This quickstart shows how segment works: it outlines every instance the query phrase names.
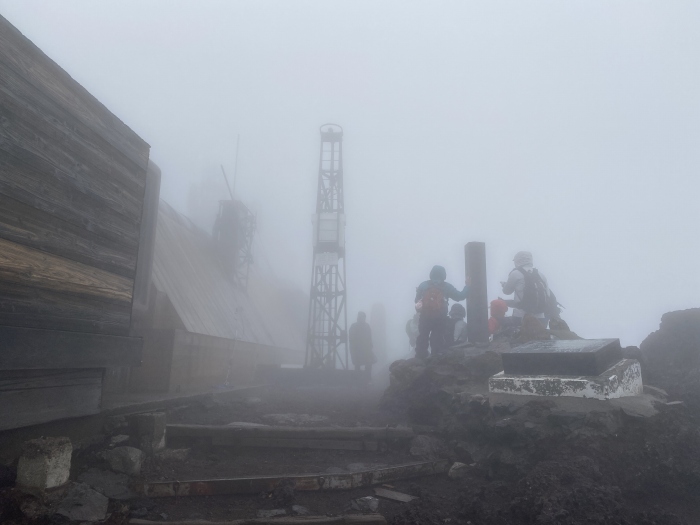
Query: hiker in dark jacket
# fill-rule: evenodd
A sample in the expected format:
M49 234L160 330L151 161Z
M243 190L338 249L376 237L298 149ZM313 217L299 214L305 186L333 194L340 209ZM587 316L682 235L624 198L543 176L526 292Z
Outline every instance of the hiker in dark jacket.
M362 367L371 374L372 365L377 362L373 350L372 336L370 326L366 321L366 314L363 312L358 312L357 322L351 325L348 335L351 359L356 370L358 370Z
M458 302L466 299L468 290L467 286L460 292L452 285L446 282L446 272L443 266L435 265L431 271L429 280L422 283L417 287L416 300L416 310L420 313L419 324L419 333L416 345L416 357L425 359L428 355L428 348L429 344L433 354L441 353L445 346L445 331L448 325L448 298Z

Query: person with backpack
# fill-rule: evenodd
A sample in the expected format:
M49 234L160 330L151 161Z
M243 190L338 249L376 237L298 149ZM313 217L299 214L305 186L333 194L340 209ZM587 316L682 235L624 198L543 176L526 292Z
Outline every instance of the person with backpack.
M446 340L446 346L466 345L468 338L467 325L465 321L466 313L466 308L457 302L451 305L448 316L447 330L445 334Z
M420 313L419 322L419 332L416 343L416 358L427 358L429 345L433 354L440 353L445 347L445 333L449 326L448 321L448 300L461 301L466 299L468 290L467 286L460 292L452 285L446 282L446 271L444 267L437 265L432 268L430 275L430 279L420 284L417 288L415 301L416 305L416 311Z
M515 268L510 273L507 281L501 282L503 293L507 295L514 294L514 299L508 302L513 308L513 317L521 320L527 314L537 317L546 329L550 318L558 316L559 312L559 306L556 298L549 288L546 277L533 266L533 257L531 252L521 251L516 254L513 260Z

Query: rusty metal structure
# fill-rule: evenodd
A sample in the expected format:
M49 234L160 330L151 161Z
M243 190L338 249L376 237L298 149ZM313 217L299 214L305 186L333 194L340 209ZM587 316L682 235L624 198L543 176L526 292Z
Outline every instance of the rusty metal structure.
M345 216L343 182L343 128L335 124L324 124L320 129L321 138L316 211L313 217L313 254L308 325L305 364L306 368L348 369L345 251Z
M230 200L221 200L213 231L213 237L219 246L228 272L237 286L243 290L247 290L250 271L250 266L253 262L252 245L256 228L256 217L242 201L234 199L234 194L230 186L223 166L221 166L223 175L231 198ZM235 186L235 172L234 174L234 188Z

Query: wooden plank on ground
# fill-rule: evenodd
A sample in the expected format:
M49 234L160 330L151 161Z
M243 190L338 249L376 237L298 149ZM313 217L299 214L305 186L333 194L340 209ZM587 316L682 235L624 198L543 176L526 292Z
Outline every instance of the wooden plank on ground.
M378 497L395 501L407 503L419 498L398 492L384 488L380 487L374 489L375 495Z
M378 450L378 441L352 440L324 439L296 439L274 438L238 438L234 436L223 436L217 435L212 438L212 444L216 446L237 446L244 447L277 448L314 449L337 450L363 450L374 451Z
M141 492L148 497L203 496L225 494L255 494L274 490L282 480L292 480L296 491L344 490L379 485L391 481L446 473L448 468L447 459L438 461L424 462L396 465L380 469L349 473L333 474L323 473L299 475L287 475L205 480L148 482L141 485Z
M276 426L254 427L238 427L211 425L172 424L167 426L169 437L215 437L219 438L224 436L251 439L267 438L306 439L370 440L392 440L399 439L408 440L414 437L413 430L406 428L376 427L292 427Z
M330 516L315 516L291 517L239 519L240 520L218 521L189 520L179 521L154 521L138 519L129 519L129 525L387 525L386 519L381 514L367 514L365 515L353 515L329 517Z
M0 370L102 368L116 366L139 366L141 359L142 340L138 338L97 334L5 326L0 326Z

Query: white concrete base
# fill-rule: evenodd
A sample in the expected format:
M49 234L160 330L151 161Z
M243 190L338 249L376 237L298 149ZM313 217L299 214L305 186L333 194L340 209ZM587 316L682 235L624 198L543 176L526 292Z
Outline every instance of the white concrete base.
M44 490L60 486L68 482L70 473L72 450L72 445L68 437L47 437L27 441L23 447L23 452L19 460L17 468L17 486L25 488Z
M501 372L489 378L489 391L495 393L538 396L564 396L590 398L605 400L631 396L641 395L643 391L641 368L639 362L633 359L623 359L598 376L560 376L532 375L528 376L508 375Z

